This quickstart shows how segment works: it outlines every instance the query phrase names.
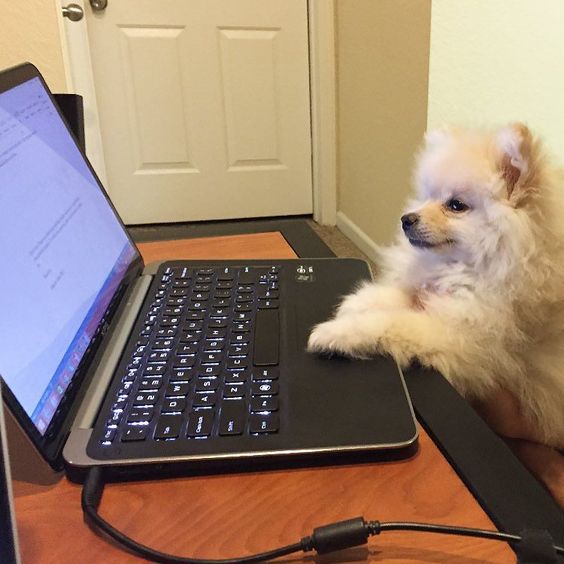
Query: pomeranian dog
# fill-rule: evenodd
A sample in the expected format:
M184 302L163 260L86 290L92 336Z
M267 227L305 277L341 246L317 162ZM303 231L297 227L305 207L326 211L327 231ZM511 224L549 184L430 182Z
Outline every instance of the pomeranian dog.
M445 128L428 133L417 160L414 176L416 196L401 219L402 231L396 244L383 252L383 274L378 282L364 284L340 303L333 318L314 327L307 344L310 351L364 358L379 354L389 354L403 367L416 360L441 372L462 395L474 402L488 402L501 392L507 393L521 419L518 427L527 429L525 438L558 449L564 449L564 179L550 163L539 142L524 125L516 123L495 131L470 131Z

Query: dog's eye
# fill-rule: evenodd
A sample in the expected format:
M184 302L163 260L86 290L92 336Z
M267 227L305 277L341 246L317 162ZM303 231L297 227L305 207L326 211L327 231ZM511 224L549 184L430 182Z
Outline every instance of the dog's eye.
M450 210L454 212L461 212L465 211L469 209L469 206L467 205L463 202L458 199L453 198L446 203L446 207Z

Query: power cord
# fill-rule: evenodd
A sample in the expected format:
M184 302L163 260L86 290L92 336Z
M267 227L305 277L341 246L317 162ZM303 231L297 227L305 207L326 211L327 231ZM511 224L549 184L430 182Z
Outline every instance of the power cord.
M308 552L315 550L320 555L367 543L369 537L388 531L402 531L427 532L467 536L514 543L518 543L524 540L522 536L494 531L472 528L412 522L391 522L365 521L363 517L337 522L314 529L313 534L302 538L299 542L263 553L237 558L214 560L179 557L160 552L137 542L120 532L98 514L98 509L103 492L104 485L101 467L94 467L89 472L84 483L81 502L83 511L87 521L91 527L97 527L121 545L130 551L149 560L166 564L241 564L263 562L301 551ZM555 558L546 562L556 561L556 555L564 555L564 547L554 545L551 541L548 550Z

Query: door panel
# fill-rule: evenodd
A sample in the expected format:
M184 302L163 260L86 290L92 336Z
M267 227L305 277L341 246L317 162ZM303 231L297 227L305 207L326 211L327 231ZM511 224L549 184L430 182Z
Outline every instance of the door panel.
M279 30L235 30L223 29L220 36L220 48L222 67L223 96L225 101L226 125L229 171L242 166L263 166L280 165L278 145L278 121L276 101L275 50L274 42ZM253 123L257 127L249 128L248 123Z
M189 128L184 111L180 75L180 37L185 30L177 28L134 28L122 27L121 46L122 58L124 62L126 103L129 110L129 120L137 163L136 174L142 171L155 173L167 169L175 169L179 172L194 171L188 146L188 134ZM158 68L159 82L155 82L152 75ZM159 108L158 113L152 108ZM163 89L162 84L168 85Z

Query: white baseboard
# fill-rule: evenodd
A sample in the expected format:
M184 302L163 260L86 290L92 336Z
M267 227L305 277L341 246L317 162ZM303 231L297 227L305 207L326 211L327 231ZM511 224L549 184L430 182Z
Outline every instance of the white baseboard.
M381 259L380 250L380 246L373 241L367 234L342 212L338 210L337 215L336 224L339 230L357 246L368 258L374 262L379 263Z

